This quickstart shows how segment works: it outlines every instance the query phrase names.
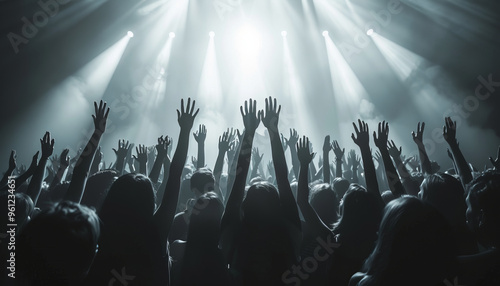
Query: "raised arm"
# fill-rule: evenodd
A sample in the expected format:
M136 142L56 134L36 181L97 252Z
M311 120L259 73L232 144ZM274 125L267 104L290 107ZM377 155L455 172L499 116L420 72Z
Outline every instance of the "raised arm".
M272 151L272 155L278 188L280 195L280 199L285 216L296 226L300 228L300 220L296 203L288 180L287 167L284 152L281 144L280 135L278 128L278 124L281 107L277 105L276 99L272 100L270 96L266 101L266 105L265 114L262 115L262 122L267 129L270 137ZM291 144L289 147L295 149ZM298 134L296 142L298 141Z
M344 156L345 150L345 148L343 149L340 148L338 143L335 139L332 144L332 148L334 153L336 157L335 159L336 165L336 177L343 177L342 162Z
M178 143L170 167L168 180L166 184L165 191L160 205L154 216L154 222L161 240L162 245L166 245L168 236L175 213L179 194L182 173L187 156L190 133L193 126L194 120L200 109L197 109L195 113L195 101L191 104L191 99L188 98L186 109L184 109L184 100L181 100L181 111L177 110L178 121L180 128L180 133Z
M305 136L301 139L300 139L296 146L298 158L300 162L300 170L298 182L297 201L305 220L312 228L316 229L320 229L325 231L329 231L328 227L323 223L319 217L316 212L312 207L309 202L308 169L309 163L313 160L313 155L309 149L309 139Z
M254 147L252 150L252 169L250 179L252 179L258 176L259 166L260 165L264 155L260 153L258 148Z
M99 106L94 101L95 115L92 115L94 123L95 130L79 158L75 166L69 187L64 199L78 203L80 202L84 192L86 183L88 178L91 165L96 151L102 136L105 131L108 116L110 108L106 108L106 103L101 100Z
M59 158L59 166L56 174L53 179L50 183L49 188L49 190L52 190L61 183L64 174L68 168L70 163L70 157L68 156L69 152L69 149L64 149L61 153L61 154Z
M11 150L10 156L9 159L9 166L7 170L2 178L0 182L0 188L2 188L7 185L9 178L12 174L13 172L16 168L16 154L15 150Z
M157 185L163 163L167 156L168 150L169 144L170 146L171 141L167 135L163 139L163 134L162 136L158 138L158 142L155 147L157 151L157 153L153 166L149 175L150 180L152 181L153 185Z
M382 206L383 202L380 193L377 181L376 174L375 166L373 162L370 148L369 143L369 131L368 124L358 119L359 129L354 122L353 124L356 135L352 134L351 137L356 145L358 145L360 149L363 162L363 167L365 174L365 176L367 191L373 193L378 199Z
M329 153L332 148L332 146L330 142L330 137L331 136L327 135L324 140L323 149L323 158L322 163L323 169L322 167L323 173L323 182L326 183L330 183L331 181L330 171L329 164ZM299 156L299 160L302 168L302 163ZM298 149L297 152L298 154Z
M373 134L375 145L378 147L383 160L383 164L385 169L385 172L389 188L395 197L400 197L406 193L398 175L394 166L391 159L388 149L388 140L389 126L387 122L383 121L384 122L378 124L378 137L376 131Z
M224 132L222 136L219 136L218 150L218 154L214 168L213 175L214 173L215 183L215 188L216 192L219 196L222 202L225 200L221 190L220 181L223 169L225 155L226 153L229 149L230 137L230 133L229 129L225 132Z
M198 169L205 167L205 143L207 132L205 125L199 125L199 130L194 133L193 134L194 137L196 142L198 143L198 148L197 163L198 164L194 166Z
M298 142L299 136L296 130L294 129L290 129L290 138L286 141L288 144L291 155L291 157L293 172L295 178L298 178L300 165L295 147L296 143Z
M428 174L432 174L432 169L430 160L426 151L425 146L423 142L423 134L425 126L425 122L420 123L420 121L417 126L417 132L412 132L413 141L415 142L418 148L421 165L422 172Z
M42 140L40 140L42 153L40 160L31 180L27 190L27 194L32 200L35 206L36 206L41 190L42 184L44 177L46 164L48 160L48 158L52 155L54 147L54 139L51 139L50 133L46 132Z
M128 140L126 141L123 139L118 141L118 149L112 149L114 152L116 156L115 168L120 176L121 174L122 176L125 165L125 160L127 156L127 154L131 148L131 146Z
M100 171L99 167L103 157L103 154L101 150L101 147L99 146L96 152L93 160L92 163L90 171L90 175L92 175Z
M238 141L234 140L231 144L230 150L228 151L228 162L229 166L228 170L228 174L226 190L226 201L229 197L228 191L229 193L233 188L234 182L236 178L237 172L237 164L239 156L239 154L241 150L241 145L243 138L243 136L237 128L236 133L237 138L238 136ZM230 152L231 154L230 156L229 154ZM234 137L234 134L233 136L230 137Z
M146 146L144 145L139 144L137 148L136 146L136 151L137 155L133 155L133 159L139 162L139 172L144 175L147 176L147 171L148 151Z
M347 159L348 161L348 166L352 167L351 168L352 176L352 183L359 183L358 173L358 169L360 164L361 159L356 155L355 150L350 150L350 153L349 151Z
M249 102L245 101L245 108L240 107L240 111L244 122L245 129L241 143L241 150L238 157L237 164L237 172L231 192L229 196L223 217L221 223L221 230L229 230L228 227L240 222L240 210L244 195L245 189L245 184L248 173L251 157L254 135L255 137L255 132L260 123L261 111L257 114L256 101L250 99Z
M445 125L443 128L443 136L448 144L453 155L456 166L461 181L464 187L473 179L471 171L467 162L459 147L458 142L456 138L456 122L453 122L450 117L445 117Z

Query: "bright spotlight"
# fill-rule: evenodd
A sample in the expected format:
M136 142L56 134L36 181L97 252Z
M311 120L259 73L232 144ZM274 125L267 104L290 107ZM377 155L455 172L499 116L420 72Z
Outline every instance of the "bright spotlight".
M131 38L135 35L134 34L132 31L128 31L127 34L128 37Z
M329 33L327 32L329 31L323 31L322 34L324 37L327 37Z
M281 34L283 37L287 36L287 32L286 31L282 31Z
M212 31L210 31L209 34L210 37L214 37L215 35L216 34Z
M370 36L373 35L374 31L373 29L368 29L370 30L367 30L366 34Z
M170 31L169 36L170 38L174 38L175 37L175 33L171 32Z
M261 37L257 30L251 25L245 25L237 31L235 39L235 47L239 57L242 62L249 63L254 63L258 57L262 44Z

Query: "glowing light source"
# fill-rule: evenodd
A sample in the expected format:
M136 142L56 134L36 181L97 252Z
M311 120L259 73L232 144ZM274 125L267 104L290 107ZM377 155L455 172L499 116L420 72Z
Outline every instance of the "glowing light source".
M325 37L327 37L329 33L328 34L328 30L327 32L326 30L322 32L322 35Z
M209 34L210 37L214 37L215 35L216 34L212 31L210 31Z
M374 30L372 29L368 29L366 33L366 34L370 36L374 34Z
M132 31L128 31L127 34L128 37L131 38L135 35L134 34Z
M174 38L175 37L175 33L171 32L170 31L169 36L170 38Z
M240 29L238 31L235 38L235 44L236 50L240 59L244 63L249 63L256 61L258 57L259 52L262 46L261 38L259 34L255 28L249 25L245 25Z
M283 37L287 36L287 32L286 31L282 31L281 34Z

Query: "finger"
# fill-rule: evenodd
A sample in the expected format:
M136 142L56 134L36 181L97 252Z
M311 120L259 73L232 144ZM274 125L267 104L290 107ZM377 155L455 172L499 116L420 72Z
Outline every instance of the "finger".
M244 107L245 114L246 114L250 113L248 111L248 101L245 101L244 105L245 109Z
M240 106L240 112L243 118L245 116L243 110L243 106Z
M185 113L190 113L191 102L191 98L189 96L188 98L187 104L186 106Z
M421 127L421 133L425 132L424 131L425 126L425 122L422 122Z
M178 121L180 119L181 115L180 111L177 109L176 112L177 110Z
M191 115L193 115L193 112L195 108L196 101L194 100L193 100L190 112Z
M359 134L359 131L355 123L354 122L352 123L356 134ZM353 134L352 134L353 136L355 135Z
M182 114L186 113L183 111L185 111L184 106L184 101L185 100L181 99L181 114ZM178 112L179 114L179 111Z
M96 116L98 113L97 101L96 103L94 100L94 107Z
M194 114L193 117L194 118L198 115L199 111L199 107Z
M104 118L107 119L110 111L110 108L108 107L105 114Z

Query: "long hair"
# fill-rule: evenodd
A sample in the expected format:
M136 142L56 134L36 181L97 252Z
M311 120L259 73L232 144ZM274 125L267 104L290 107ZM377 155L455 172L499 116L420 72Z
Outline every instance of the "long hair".
M369 278L364 280L363 285L433 285L441 282L452 273L455 266L455 259L456 251L450 226L442 215L432 206L414 197L407 196L392 201L385 207L384 214L379 230L379 236L374 250L365 263L364 268Z

